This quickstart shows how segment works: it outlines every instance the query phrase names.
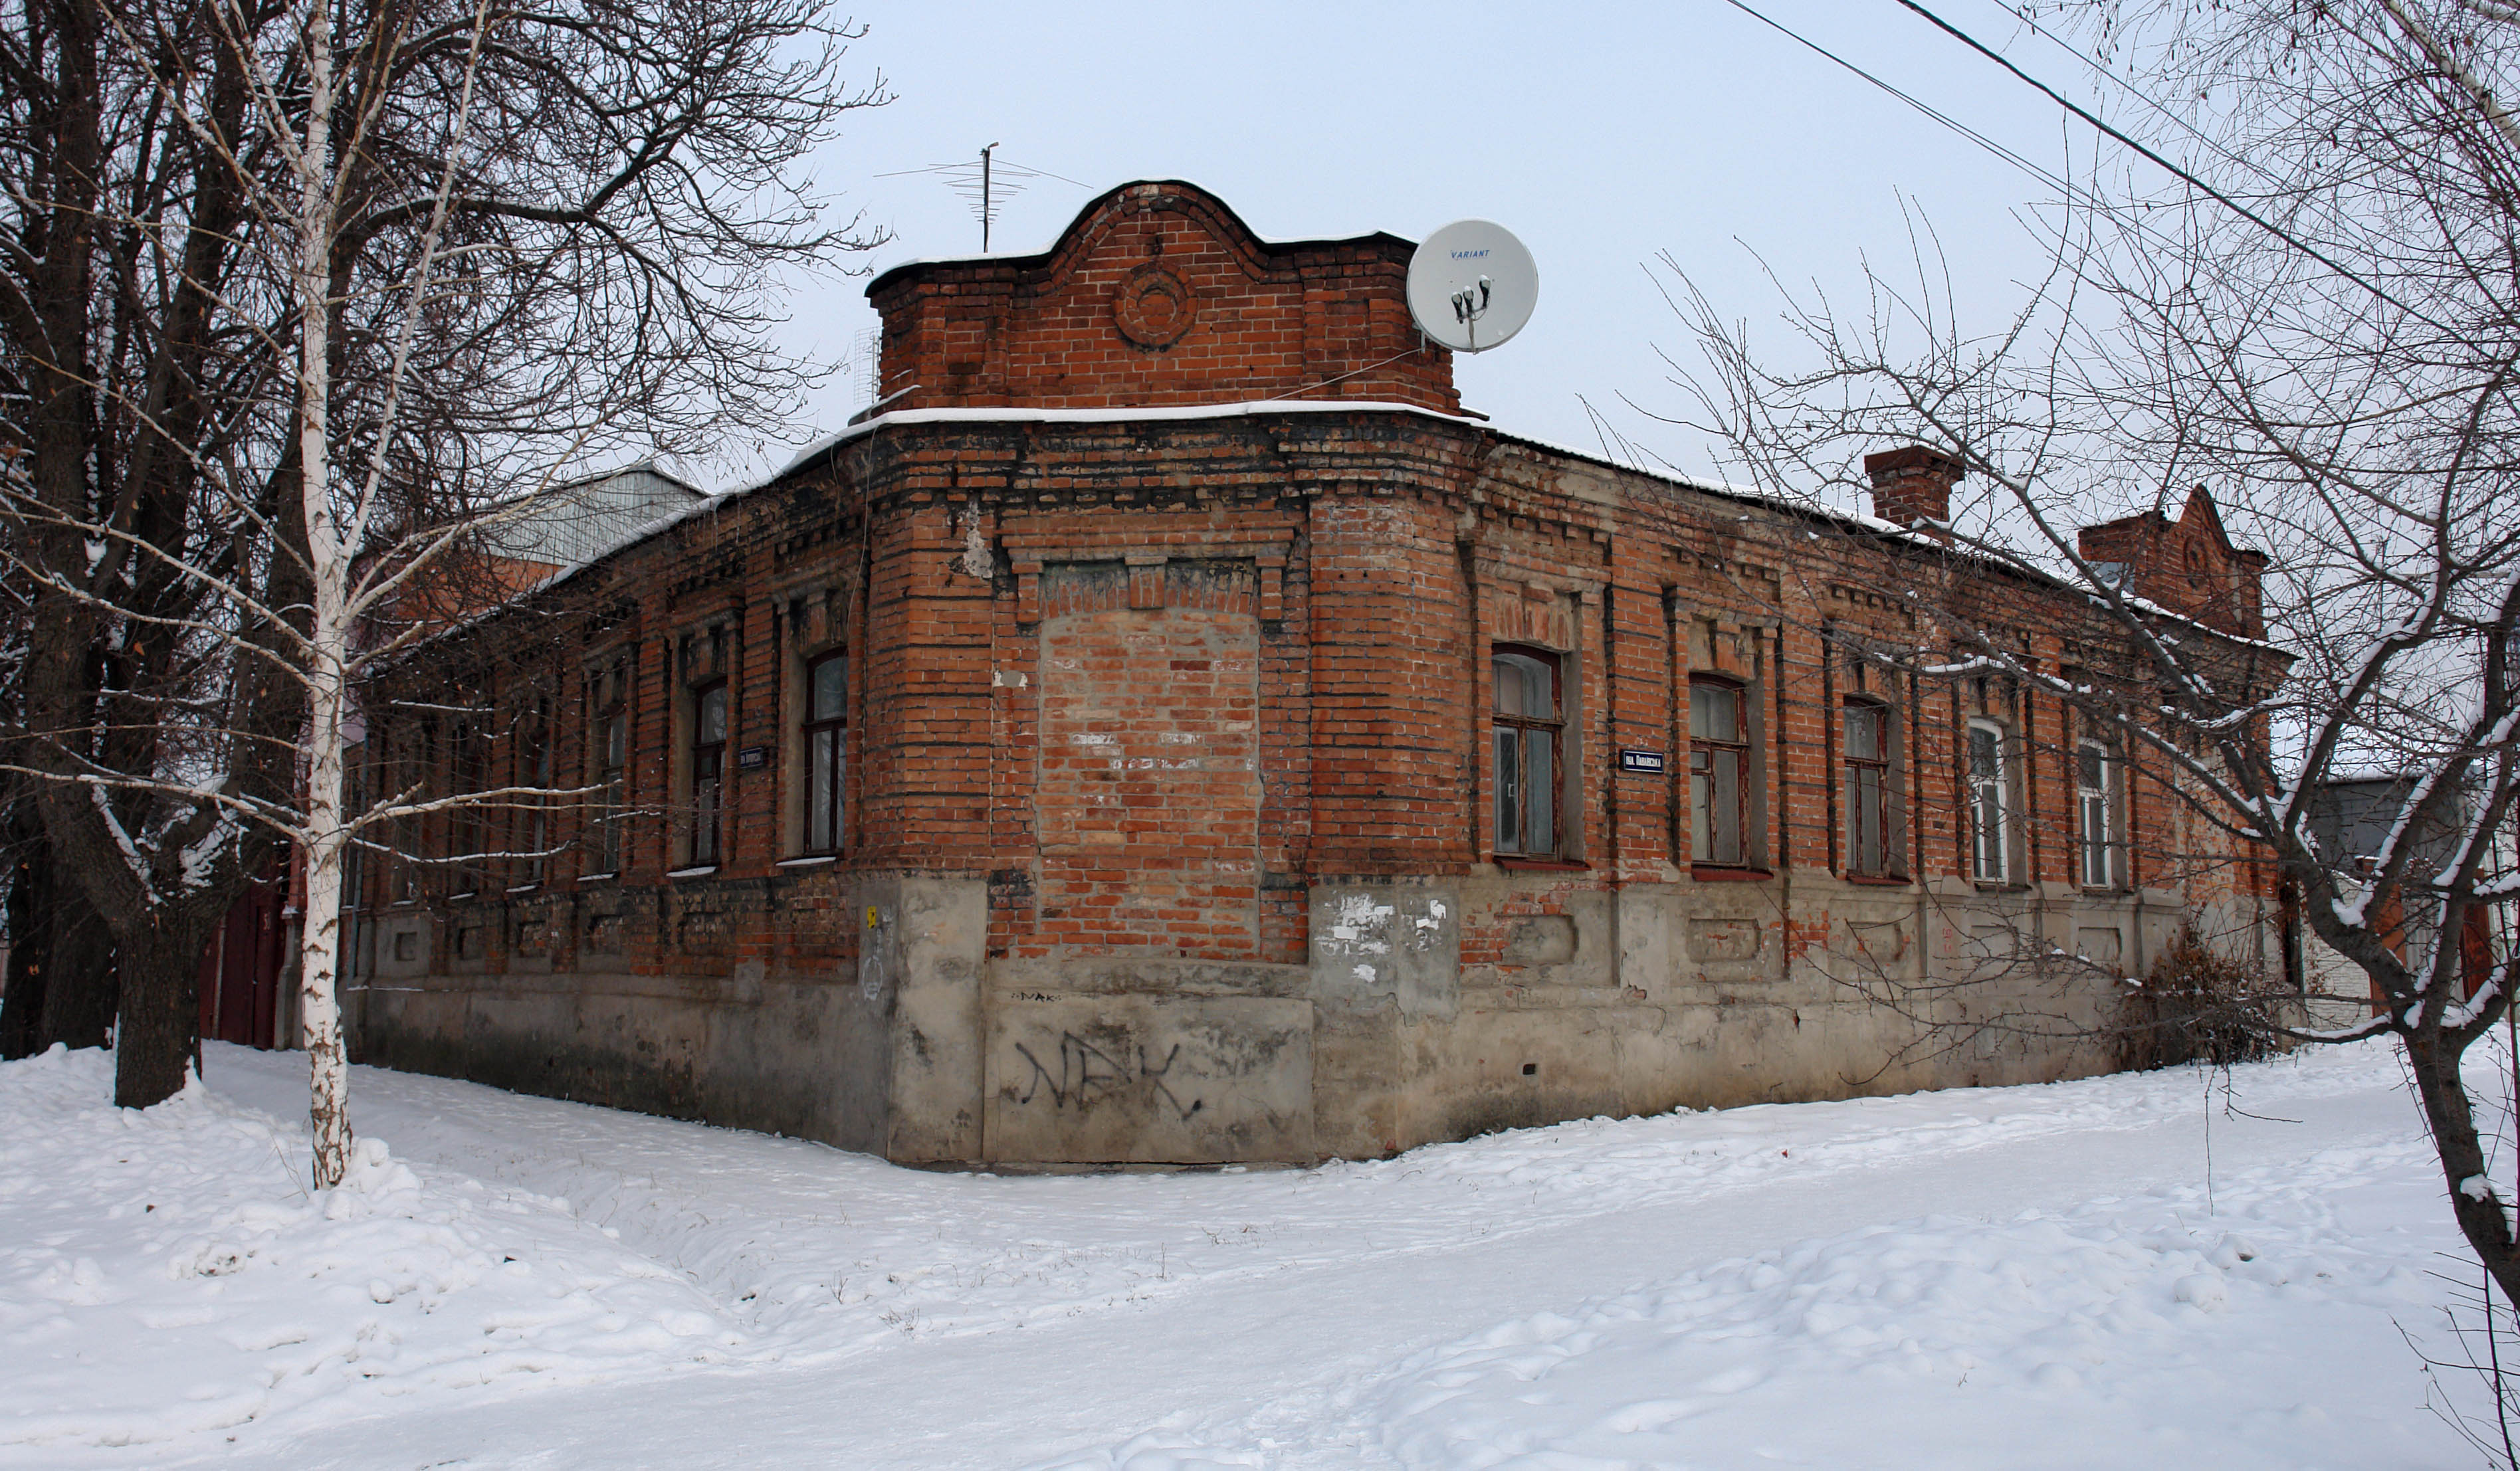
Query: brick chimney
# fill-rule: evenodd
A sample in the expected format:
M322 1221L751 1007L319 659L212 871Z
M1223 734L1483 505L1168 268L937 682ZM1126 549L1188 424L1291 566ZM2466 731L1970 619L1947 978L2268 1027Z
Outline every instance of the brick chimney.
M1949 522L1952 490L1965 472L1957 461L1925 445L1910 445L1866 456L1863 467L1870 480L1875 516L1904 528L1913 528L1918 521ZM1948 542L1951 534L1938 526L1925 528L1927 534Z

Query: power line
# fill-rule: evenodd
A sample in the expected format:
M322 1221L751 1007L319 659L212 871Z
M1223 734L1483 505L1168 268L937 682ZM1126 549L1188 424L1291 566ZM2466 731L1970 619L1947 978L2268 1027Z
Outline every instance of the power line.
M2008 59L1912 0L1898 0L1899 4L2001 67L2104 135L2120 143L2280 241L2346 278L2381 300L2444 332L2448 330L2313 245L2272 223L2193 173L2038 80Z
M2043 166L1934 108L1863 67L1753 8L1743 0L1727 0L1735 9L1860 78L1980 147L2003 161L2067 194L2080 193L2076 186Z
M2032 77L2009 61L1911 0L1898 2L1994 61L2072 113L2297 250L2331 269L2383 301L2442 332L2450 330L2312 245L2261 217L2254 211ZM2121 214L2115 204L2056 174L1757 10L1743 0L1726 0L1731 6L1867 82L2041 182L2112 215ZM2167 244L2171 243L2138 217L2133 227Z

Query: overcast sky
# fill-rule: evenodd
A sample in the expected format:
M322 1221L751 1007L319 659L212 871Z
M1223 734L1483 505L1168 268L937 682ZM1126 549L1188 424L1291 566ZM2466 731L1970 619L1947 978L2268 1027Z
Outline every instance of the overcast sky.
M1288 239L1388 231L1415 241L1453 218L1488 217L1515 231L1535 254L1543 285L1531 326L1501 350L1455 360L1464 402L1512 431L1599 452L1583 398L1609 414L1620 429L1692 471L1713 468L1703 436L1642 419L1619 397L1669 413L1687 406L1657 349L1694 358L1647 267L1668 251L1731 317L1774 320L1778 299L1751 251L1788 281L1851 291L1863 256L1897 265L1910 249L1902 200L1941 237L1965 305L1991 325L2041 261L2014 213L2046 196L2035 180L1720 0L1613 7L1282 3L1267 7L973 5L879 0L857 12L870 30L848 58L853 77L879 68L898 101L855 115L845 137L819 161L818 182L895 236L867 265L978 250L978 221L940 177L886 173L968 157L994 141L1005 158L1083 182L1037 179L1003 205L992 246L1016 254L1041 249L1101 190L1137 178L1187 178L1216 192L1265 237ZM2048 163L2090 154L2090 134L2065 129L2055 109L1892 0L1764 0L1765 14L2010 147ZM851 357L876 323L860 279L808 284L793 292L790 345L832 362ZM2091 92L2075 62L2023 28L1994 0L1944 0L1932 7L2079 97ZM811 406L812 426L831 429L866 401L863 365L836 375ZM729 464L692 468L719 484L785 462L783 450L730 445Z

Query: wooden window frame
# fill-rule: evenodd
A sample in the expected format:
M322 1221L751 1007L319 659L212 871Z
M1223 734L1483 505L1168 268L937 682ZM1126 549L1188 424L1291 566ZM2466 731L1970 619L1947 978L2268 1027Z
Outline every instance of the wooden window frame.
M2106 741L2087 736L2076 743L2074 754L2077 835L2077 876L2084 889L2114 893L2126 887L2121 785L2123 775L2123 759ZM2096 785L2090 780L2096 764ZM2095 803L2099 811L2096 823L2092 815Z
M1761 771L1754 714L1755 686L1731 676L1699 674L1688 678L1688 764L1690 863L1694 867L1718 869L1758 870L1761 867L1758 793ZM1733 758L1733 844L1730 857L1719 851L1713 815L1717 812L1719 758L1728 753ZM1727 691L1732 697L1733 736L1726 738L1698 735L1698 691Z
M483 803L461 799L476 797L488 789L493 738L472 717L455 722L450 738L450 795L458 799L449 814L449 854L454 871L451 900L477 897L487 886L485 850L489 847L490 824Z
M2012 838L2017 807L2011 788L2013 763L2010 730L2001 722L1990 718L1971 718L1965 723L1962 752L1963 784L1966 797L1970 877L1981 885L2009 886L2013 881ZM1990 736L1995 760L1992 772L1981 771L1978 760L1980 735ZM1991 794L1994 806L1993 831L1989 831L1988 803Z
M838 646L805 660L801 706L804 717L799 726L804 744L800 785L804 806L801 851L808 856L838 855L847 846L846 798L848 713L851 691L848 649ZM815 696L818 671L835 662L841 666L838 713L817 717ZM828 788L817 790L822 780L817 763L819 749L828 741L832 754ZM827 841L817 842L816 819L828 822Z
M1500 643L1491 646L1490 753L1492 761L1488 833L1492 857L1500 861L1558 862L1564 857L1565 757L1567 720L1564 654L1535 646ZM1549 675L1552 714L1546 717L1500 710L1496 677L1497 666L1508 658L1537 663ZM1544 845L1531 842L1531 789L1528 755L1533 735L1545 736L1549 745L1548 817ZM1512 836L1521 846L1508 847L1508 797L1517 791L1523 796L1513 812ZM1500 736L1510 730L1513 757L1506 758ZM1521 775L1519 785L1509 783L1508 769Z
M630 713L624 669L616 663L610 670L592 677L596 691L594 716L589 725L590 775L598 788L594 811L596 869L588 876L619 874L627 865L624 801L631 741Z
M1847 824L1844 872L1849 877L1893 878L1901 876L1898 812L1895 707L1877 698L1860 694L1847 696L1841 703L1840 762L1847 813ZM1869 758L1855 753L1854 718L1859 712L1876 722L1875 754ZM1872 822L1876 862L1865 863L1864 823L1868 814ZM1870 778L1869 795L1865 783Z
M551 699L547 694L536 693L522 709L523 742L518 751L519 783L535 789L521 800L516 817L520 833L519 847L526 856L522 862L522 884L538 885L547 880L551 791L554 783L555 766L552 741Z
M691 687L690 792L692 817L689 859L691 868L718 866L725 861L727 847L725 829L728 729L732 705L732 688L729 680L720 677ZM706 710L712 695L721 700L717 739L707 739Z

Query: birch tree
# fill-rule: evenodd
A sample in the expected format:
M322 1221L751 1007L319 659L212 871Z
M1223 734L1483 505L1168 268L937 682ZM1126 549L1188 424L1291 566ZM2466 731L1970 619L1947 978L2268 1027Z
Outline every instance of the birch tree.
M2248 0L2232 5L2024 5L2016 14L2092 63L2077 82L2110 131L2035 222L2054 259L2009 319L1975 328L1959 320L1928 234L1905 245L1911 267L1866 272L1859 302L1789 294L1776 344L1681 280L1675 300L1706 364L1682 378L1691 407L1674 418L1710 432L1736 470L1779 494L1860 494L1862 454L1894 440L1921 439L1968 472L1948 534L1969 561L2074 590L2116 628L2131 657L2104 677L2026 661L1946 601L1970 657L2119 733L2197 824L2262 842L2308 932L2367 982L2330 998L2261 995L2249 1022L2260 1034L2307 1044L2392 1037L2404 1050L2455 1221L2505 1304L2520 1304L2511 1182L2489 1160L2490 1116L2512 1103L2461 1061L2505 1019L2519 962L2510 944L2513 809L2520 778L2520 128L2498 100L2520 87L2520 11L2487 0ZM2267 551L2265 662L2236 670L2246 642L2203 638L2177 576L2085 557L2075 528L2119 514L2179 512L2196 486L2210 486L2239 540ZM2373 772L2388 778L2382 837L2349 852L2321 812L2321 792ZM2419 914L2439 943L2408 942Z
M45 811L74 822L72 789L144 793L202 830L264 833L303 854L307 905L297 973L312 1078L315 1182L338 1182L351 1145L337 985L344 856L405 819L461 802L501 804L549 796L513 787L436 798L400 790L354 811L344 800L343 743L361 673L440 626L502 523L529 515L562 468L626 452L685 449L731 423L777 423L813 368L771 347L780 275L842 263L877 240L853 221L830 225L803 167L851 109L880 101L880 84L850 90L836 67L855 30L806 0L632 6L594 0L528 9L477 0L299 0L259 9L215 0L161 17L98 8L99 49L129 75L134 109L157 109L234 196L236 267L208 297L231 324L253 389L230 406L245 427L216 456L177 445L205 504L236 527L223 564L115 522L91 491L21 498L21 514L57 552L36 567L46 597L102 615L110 638L145 619L105 588L63 574L61 548L101 544L206 597L163 624L170 639L197 650L216 691L267 684L286 721L201 722L224 748L141 770L83 761L60 724L31 731L24 770L53 783ZM212 780L239 752L268 760L286 753L286 781ZM204 71L233 80L227 112L200 106ZM131 841L122 868L144 875L164 864ZM95 391L116 403L130 395L109 379Z

